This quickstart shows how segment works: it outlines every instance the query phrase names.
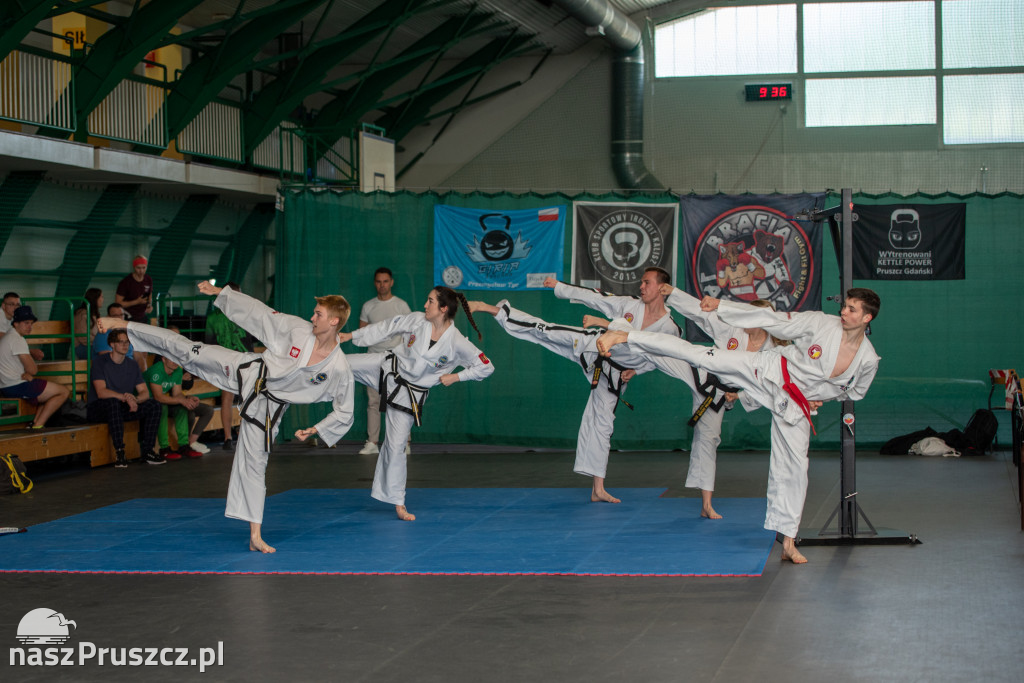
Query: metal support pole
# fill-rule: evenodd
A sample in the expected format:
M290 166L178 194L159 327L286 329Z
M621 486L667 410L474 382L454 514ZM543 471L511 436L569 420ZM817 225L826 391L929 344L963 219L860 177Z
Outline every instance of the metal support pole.
M843 400L841 404L840 465L840 501L821 530L816 533L801 531L796 541L798 545L913 544L920 542L915 535L897 531L876 529L872 524L857 502L856 474L855 405L853 400ZM853 284L853 227L856 219L853 211L852 188L841 189L841 205L838 210L820 212L811 220L820 220L827 216L832 224L833 241L838 253L840 276L840 294L834 298L842 308L845 302L846 292ZM862 518L871 531L860 532L857 525ZM841 214L841 222L836 231L835 217ZM836 523L835 529L829 529L834 519Z

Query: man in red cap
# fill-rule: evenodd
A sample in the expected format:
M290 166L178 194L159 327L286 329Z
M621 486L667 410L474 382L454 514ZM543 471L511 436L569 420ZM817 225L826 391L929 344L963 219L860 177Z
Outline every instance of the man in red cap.
M120 281L116 290L115 303L120 304L127 313L132 321L145 323L149 322L147 315L153 311L152 300L153 285L150 276L146 274L148 261L143 255L136 255L132 263L133 271Z

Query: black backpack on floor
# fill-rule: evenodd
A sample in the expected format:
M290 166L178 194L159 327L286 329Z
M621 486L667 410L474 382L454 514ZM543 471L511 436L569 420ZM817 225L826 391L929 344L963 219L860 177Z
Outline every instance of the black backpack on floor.
M966 450L973 451L977 454L982 454L990 450L997 434L999 424L995 415L991 410L982 408L977 410L971 417L963 431L965 441Z

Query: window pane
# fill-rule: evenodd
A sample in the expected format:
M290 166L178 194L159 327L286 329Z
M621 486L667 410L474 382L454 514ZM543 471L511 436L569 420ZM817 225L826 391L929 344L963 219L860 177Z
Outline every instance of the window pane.
M936 97L934 76L897 78L807 79L805 87L805 121L807 127L936 124Z
M765 5L714 9L670 23L657 26L655 34L655 73L657 77L789 73L796 73L796 5Z
M935 67L934 4L929 2L865 2L804 4L803 11L804 72L809 73L820 72L896 70L905 69L929 69Z
M1024 3L1018 0L943 0L942 7L943 68L976 68L1024 65Z
M945 144L1014 143L1024 143L1024 74L993 74L995 75L953 76L943 78L944 101L943 108L944 128L943 135Z

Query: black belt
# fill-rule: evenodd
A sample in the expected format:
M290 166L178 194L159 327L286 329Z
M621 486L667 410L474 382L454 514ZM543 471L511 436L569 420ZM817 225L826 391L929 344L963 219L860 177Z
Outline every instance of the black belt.
M693 428L709 408L716 412L720 411L725 402L725 392L738 393L740 388L727 386L715 375L711 373L707 373L705 381L701 382L697 367L691 366L695 384L695 389L705 398L694 412L687 424ZM717 401L714 399L719 392L722 392Z
M614 361L610 358L598 355L592 369L587 366L584 354L580 354L579 361L585 372L591 373L591 391L595 390L599 385L602 374L606 377L607 390L618 398L613 413L617 407L620 400L629 410L634 410L634 406L621 397L623 389L622 372L630 369ZM619 372L618 379L613 378L612 373L603 371L606 364Z
M619 381L612 380L611 373L607 373L607 380L608 390L616 395L617 399L627 406L630 410L634 410L633 405L621 398L622 389L621 372L628 369L609 359L598 355L597 360L594 365L591 383L591 391L599 385L604 363L620 371ZM510 307L506 304L503 308L509 323L521 327L528 327L538 329L542 331L566 331L578 333L589 336L603 335L604 330L594 330L577 327L544 323L538 323L516 320L510 317ZM579 361L583 369L587 374L591 371L587 364L583 354L579 354Z
M378 388L378 392L384 400L380 402L379 410L383 414L390 407L413 416L417 427L421 427L421 417L424 403L429 392L429 388L416 385L409 382L398 373L397 358L393 352L387 352L381 367ZM408 393L411 407L407 407L398 403L394 400L403 387ZM388 376L393 378L395 385L394 391L388 391L387 382ZM386 372L385 366L390 360L391 370Z
M273 430L288 403L273 395L267 388L266 383L268 371L265 363L262 357L257 357L238 366L236 374L240 394L243 388L242 371L254 365L258 365L258 373L251 391L243 400L239 410L241 419L258 427L265 433L265 449L270 452ZM261 395L268 400L262 421L247 414L249 406ZM276 408L271 414L271 404L276 404Z

